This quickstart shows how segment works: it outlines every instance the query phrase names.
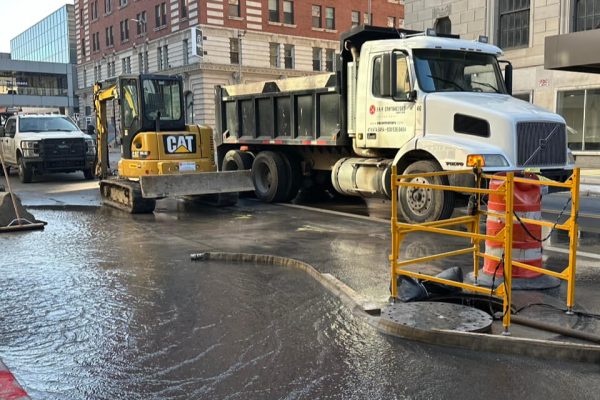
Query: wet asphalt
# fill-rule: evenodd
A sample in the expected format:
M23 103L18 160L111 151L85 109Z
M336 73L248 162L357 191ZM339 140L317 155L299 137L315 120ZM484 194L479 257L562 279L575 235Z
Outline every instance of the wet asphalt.
M155 215L128 215L118 211L94 206L92 190L51 190L66 183L60 180L31 186L21 193L25 203L36 203L35 216L49 223L44 231L0 236L0 355L33 399L507 399L596 399L600 390L600 367L596 365L543 361L425 345L380 335L304 273L274 266L190 262L189 253L220 251L272 254L304 260L324 273L330 273L360 293L383 302L388 296L389 225L381 221L291 206L267 205L245 198L236 207L216 208L170 200L161 202ZM593 258L581 258L578 303L598 313L598 262ZM405 254L413 256L430 254L457 246L456 241L416 234L402 243ZM598 254L598 238L594 232L582 232L582 251ZM336 200L323 207L365 213L361 204ZM565 261L565 254L551 250L546 257L557 264ZM553 234L552 247L564 248L566 238ZM468 265L467 260L458 259L454 263ZM431 270L447 267L433 264Z

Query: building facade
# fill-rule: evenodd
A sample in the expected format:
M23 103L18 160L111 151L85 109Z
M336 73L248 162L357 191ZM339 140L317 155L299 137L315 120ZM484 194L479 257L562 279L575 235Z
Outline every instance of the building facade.
M75 30L74 7L72 4L67 4L46 17L14 38L10 41L11 55L12 59L17 60L71 64L76 64L76 47Z
M275 79L335 70L340 34L355 25L369 23L386 26L403 26L403 6L399 0L371 0L372 16L368 13L368 2L363 0L348 0L342 3L334 0L301 1L297 0L75 0L77 41L78 91L83 111L90 121L93 113L91 87L94 82L111 79L123 74L154 73L183 75L187 123L214 125L214 85Z
M477 39L479 35L488 35L490 42L504 49L504 58L512 62L514 68L513 95L562 115L566 120L569 127L569 146L577 156L578 162L583 165L600 154L600 74L591 74L544 69L545 42L547 37L557 35L566 35L600 28L600 0L462 0L458 1L440 0L405 0L405 24L407 28L420 30L428 28L459 34L462 38ZM597 38L600 43L600 30Z
M64 114L73 114L78 106L77 100L74 96L74 89L76 71L73 64L37 62L30 61L12 60L9 53L0 53L0 107L4 107L34 112L56 112Z

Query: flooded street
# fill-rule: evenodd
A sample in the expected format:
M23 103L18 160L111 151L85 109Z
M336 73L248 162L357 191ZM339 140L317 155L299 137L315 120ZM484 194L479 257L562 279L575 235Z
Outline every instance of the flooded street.
M112 210L90 208L82 211L36 211L36 217L50 222L45 231L0 236L2 255L0 289L0 354L33 399L331 399L532 398L596 398L600 389L599 366L542 361L423 345L381 335L303 272L283 267L215 262L194 263L188 260L190 253L207 250L277 253L327 266L330 272L345 269L345 282L361 281L358 291L385 293L385 262L370 272L362 263L343 269L358 254L376 254L371 263L386 259L387 241L380 238L387 228L364 221L350 221L346 227L333 217L305 211L284 217L275 206L251 205L231 211L169 212L152 216L128 216ZM349 246L359 227L372 229L372 236L364 246ZM257 229L265 232L263 237L256 236Z

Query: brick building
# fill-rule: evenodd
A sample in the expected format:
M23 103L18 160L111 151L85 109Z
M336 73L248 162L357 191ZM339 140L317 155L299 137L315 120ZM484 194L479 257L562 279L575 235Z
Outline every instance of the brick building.
M569 145L581 165L600 165L596 159L600 152L600 75L544 69L545 53L550 50L545 48L546 38L561 35L578 37L586 30L593 36L596 29L595 44L600 43L600 2L581 0L464 0L457 1L443 0L405 0L405 27L411 29L424 29L431 27L460 35L464 38L476 39L480 35L487 35L491 42L504 49L505 59L510 60L515 68L513 90L515 96L560 114L565 118L569 127ZM569 56L563 53L561 58L568 60ZM592 49L597 46L587 46L588 52ZM584 47L584 40L578 43Z
M383 26L402 26L404 13L400 0L348 0L344 2L333 0L75 0L78 74L78 91L83 113L91 118L93 112L91 90L93 82L113 78L122 74L141 73L181 74L184 79L186 117L189 122L214 125L214 85L255 81L302 75L319 71L334 71L339 48L339 35L353 26L369 22L368 4L371 3L372 15L371 24Z

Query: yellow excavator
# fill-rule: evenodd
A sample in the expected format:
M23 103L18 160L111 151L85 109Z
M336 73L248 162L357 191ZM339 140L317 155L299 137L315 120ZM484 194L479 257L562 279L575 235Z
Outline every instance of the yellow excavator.
M124 75L105 87L100 83L94 84L94 103L96 118L98 160L95 173L100 179L100 190L103 203L132 213L150 213L154 211L156 199L171 196L201 196L205 195L222 196L216 201L219 205L230 204L237 200L237 192L252 190L250 171L240 171L216 172L213 133L210 127L198 125L186 125L183 105L182 80L180 76L148 75ZM117 177L112 175L109 165L108 146L107 111L108 101L117 100L120 112L121 157L118 163Z

